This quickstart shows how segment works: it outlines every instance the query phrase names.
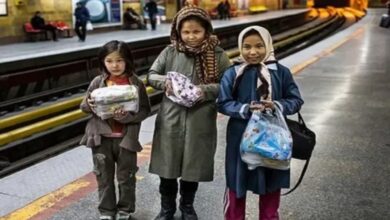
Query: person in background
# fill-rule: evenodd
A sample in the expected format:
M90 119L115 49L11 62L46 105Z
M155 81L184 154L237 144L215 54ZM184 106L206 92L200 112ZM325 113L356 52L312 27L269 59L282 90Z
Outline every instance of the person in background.
M219 14L219 19L224 20L226 19L230 19L230 4L228 0L222 0L217 6L218 16Z
M389 0L385 3L388 10L388 16L390 16L390 0Z
M30 22L33 28L36 29L42 30L49 31L51 32L53 41L58 41L56 32L58 28L51 24L46 24L44 19L40 11L36 11L34 15L31 19Z
M226 187L224 207L225 220L245 220L246 192L251 191L259 196L259 220L279 220L278 210L280 202L281 188L288 188L290 181L290 170L280 170L263 167L257 167L253 170L249 170L247 164L241 159L240 146L242 137L253 111L279 108L284 115L290 115L298 112L303 103L298 87L293 78L290 70L276 61L271 36L267 29L259 26L250 26L241 31L238 38L238 45L243 62L230 67L224 74L221 80L219 97L217 103L219 112L230 117L226 130L226 154L225 163Z
M288 4L288 0L282 0L282 9L287 9Z
M136 187L137 155L142 149L138 139L142 120L146 119L151 111L151 109L148 96L144 84L136 75L130 48L125 42L113 40L107 43L100 49L98 56L101 74L93 79L89 86L87 93L80 106L82 111L92 115L91 119L87 123L85 134L80 143L81 144L91 148L95 173L98 185L98 189L99 203L98 208L101 220L113 220L116 215L116 220L128 220L135 209L136 196L135 191ZM138 88L139 106L138 112L127 112L120 108L116 109L114 113L114 117L104 120L97 116L96 111L96 105L94 101L90 96L91 92L96 89L113 85L134 85ZM117 181L119 190L117 202L115 186L115 176Z
M181 9L174 18L171 27L171 44L164 49L153 63L148 75L148 82L154 88L165 91L156 120L149 172L156 174L160 177L159 191L161 196L161 210L155 220L172 220L176 210L176 199L178 191L178 178L180 185L180 208L183 220L197 220L198 218L193 205L199 182L212 181L214 172L214 156L216 151L217 135L217 127L216 120L217 114L216 99L218 95L220 77L224 70L230 66L230 61L223 49L219 47L219 41L214 34L210 18L206 10L190 5ZM199 101L193 106L188 108L171 101L167 96L172 94L172 81L166 78L169 71L181 73L189 78L191 82L201 89Z
M80 42L84 42L86 38L86 27L87 23L90 19L90 15L88 9L80 2L79 1L76 5L76 8L74 14L76 19L75 26L75 31L78 37Z
M149 2L145 4L144 10L148 12L148 14L151 25L152 30L156 30L156 25L157 19L156 17L158 13L157 3L153 0L149 0Z
M123 15L124 21L124 25L123 29L134 29L133 25L136 25L136 28L139 29L143 29L143 30L147 29L145 24L144 21L143 17L136 13L134 9L130 7L128 7L124 13Z

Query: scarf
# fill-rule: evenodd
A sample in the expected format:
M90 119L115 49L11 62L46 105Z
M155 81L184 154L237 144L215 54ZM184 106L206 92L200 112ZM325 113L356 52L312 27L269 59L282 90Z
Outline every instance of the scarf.
M195 72L201 84L205 84L214 83L218 82L219 78L219 71L216 58L215 49L219 44L218 36L212 35L213 31L210 18L207 12L202 9L192 5L189 5L184 7L177 13L172 22L171 29L171 36L170 36L172 45L176 48L177 51L182 52L190 56L194 57L195 61ZM187 45L181 40L179 27L180 27L182 21L189 16L196 16L205 21L209 24L206 30L206 35L204 40L199 47L194 48Z
M268 84L268 96L262 98L266 100L272 101L272 89L271 76L269 71L265 62L276 61L274 54L274 50L272 42L272 38L268 30L260 26L249 26L239 33L238 43L240 53L242 50L243 37L248 31L253 30L257 31L263 40L265 45L266 53L264 59L258 64L259 72L259 76L257 82L257 89L261 89L260 87L265 84ZM240 65L236 74L236 79L244 73L245 69L249 67L250 64L241 56L241 60L245 62ZM265 80L266 82L262 84L262 80Z

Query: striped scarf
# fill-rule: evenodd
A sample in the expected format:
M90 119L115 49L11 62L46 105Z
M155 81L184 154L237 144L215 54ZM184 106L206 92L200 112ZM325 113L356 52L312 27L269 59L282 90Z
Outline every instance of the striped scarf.
M211 34L213 32L210 18L207 12L204 10L195 6L190 5L181 9L176 15L173 20L171 28L171 43L178 51L194 57L195 61L195 71L201 84L205 84L214 83L218 82L219 78L219 71L216 58L215 49L219 42L217 36ZM182 21L189 16L196 16L204 20L209 23L209 28L206 29L206 37L200 46L195 48L187 45L181 40L179 27Z

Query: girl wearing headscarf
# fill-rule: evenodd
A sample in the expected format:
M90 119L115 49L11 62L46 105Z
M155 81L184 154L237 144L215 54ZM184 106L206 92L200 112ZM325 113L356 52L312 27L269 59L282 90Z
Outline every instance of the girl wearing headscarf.
M157 89L164 90L166 95L172 94L172 82L166 76L168 71L174 71L185 75L196 85L201 89L201 99L195 105L190 108L185 107L173 102L165 96L162 99L156 120L150 167L150 172L159 175L160 179L159 191L161 195L161 210L156 219L172 219L176 210L176 197L178 190L178 179L180 179L180 208L182 215L182 219L197 219L197 215L194 209L193 204L199 182L213 181L214 155L216 150L217 134L216 120L217 112L216 99L218 95L220 78L223 72L230 66L230 62L223 49L218 46L219 42L216 36L212 34L213 30L209 16L203 9L192 6L186 6L177 13L172 23L171 34L171 44L164 49L152 65L148 75L148 81L151 86Z
M240 143L247 124L251 116L252 111L257 110L262 111L267 108L274 109L277 107L286 115L294 114L298 111L303 103L299 90L288 68L278 63L275 58L271 35L265 28L258 26L252 26L245 29L240 33L238 42L242 63L233 65L224 74L221 80L219 97L217 102L219 111L224 114L230 117L227 127L226 140L227 140L225 165L227 186L225 195L224 214L226 220L245 220L245 212L246 192L249 190L256 194L260 195L259 202L259 220L279 219L278 212L281 188L288 188L290 180L290 170L279 170L262 167L258 167L253 170L249 170L247 164L242 161L240 153Z

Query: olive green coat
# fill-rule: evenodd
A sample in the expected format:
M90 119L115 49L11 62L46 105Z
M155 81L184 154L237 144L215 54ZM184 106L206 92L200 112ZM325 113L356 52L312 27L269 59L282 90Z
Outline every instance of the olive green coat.
M217 133L216 119L217 115L216 98L218 97L219 83L212 84L198 85L204 93L204 99L189 109L173 102L164 95L160 107L156 120L152 149L150 168L150 172L165 178L176 178L180 177L184 180L197 182L202 181L213 181L214 160L214 156L216 149ZM173 46L167 46L161 53L152 65L148 75L148 81L153 88L164 90L165 75L169 71L175 71L183 74L190 78L196 84L198 84L198 78L194 72L195 66L194 58L177 51ZM216 47L216 54L221 78L223 73L230 65L229 59L223 49Z

